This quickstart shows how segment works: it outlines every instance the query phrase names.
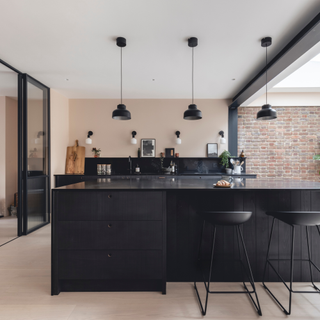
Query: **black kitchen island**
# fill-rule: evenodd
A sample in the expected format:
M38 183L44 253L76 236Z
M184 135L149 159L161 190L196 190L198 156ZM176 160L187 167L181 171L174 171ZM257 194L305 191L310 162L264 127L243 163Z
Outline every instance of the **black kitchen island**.
M261 281L266 254L271 218L264 214L269 210L320 210L320 183L304 181L265 179L235 179L231 189L219 189L212 186L218 179L213 177L204 179L172 177L148 179L137 177L130 177L119 179L110 177L78 183L53 189L52 250L52 294L58 294L62 291L108 291L131 290L155 290L165 292L165 281L193 281L195 277L195 260L200 236L201 220L196 212L200 210L244 210L253 212L252 218L243 227L244 236L255 279ZM230 263L230 259L237 258L236 238L232 228L219 228L216 238L216 248L217 262L214 269L212 281L241 281L241 271L238 263ZM271 253L274 257L289 257L290 227L277 220L274 232L275 238ZM295 259L307 257L305 238L305 228L296 228ZM300 261L295 264L294 281L309 281L309 267L306 262ZM320 239L316 231L312 230L311 237L314 261L320 265ZM289 261L282 261L276 264L286 281L289 276ZM205 252L209 252L211 230L209 226L205 231ZM277 277L269 270L268 281L278 281ZM315 281L319 281L319 276L315 273Z

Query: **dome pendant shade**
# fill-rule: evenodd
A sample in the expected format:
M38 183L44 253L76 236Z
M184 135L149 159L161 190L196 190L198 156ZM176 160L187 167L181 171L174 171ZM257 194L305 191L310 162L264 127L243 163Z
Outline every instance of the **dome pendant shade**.
M266 49L266 55L265 72L266 80L265 78L266 96L266 102L262 107L262 108L257 114L257 120L272 120L277 118L277 114L276 110L272 109L272 107L268 102L268 74L267 76L268 68L267 49L272 43L272 38L270 37L266 37L261 40L261 46Z
M198 110L196 105L195 104L191 104L190 106L189 104L188 111L187 109L184 113L184 119L187 120L197 120L202 119L202 112L199 110Z
M263 105L261 110L257 113L257 120L272 120L277 118L277 114L275 110L274 110L270 104L266 104L264 105Z
M130 120L131 118L131 114L127 109L126 111L126 106L123 104L119 104L117 107L117 109L113 111L112 116L113 119L118 120Z
M123 103L122 105L122 48L125 47L126 47L126 39L122 37L118 37L116 40L116 43L119 48L120 46L120 92L121 102L117 107L117 109L113 111L112 116L113 119L118 120L130 120L131 118L131 114L127 109L126 111L126 107Z

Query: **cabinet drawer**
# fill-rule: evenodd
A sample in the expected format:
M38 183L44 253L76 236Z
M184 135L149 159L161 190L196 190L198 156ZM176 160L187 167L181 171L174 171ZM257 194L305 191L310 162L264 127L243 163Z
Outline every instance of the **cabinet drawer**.
M82 249L86 250L109 249L120 249L124 250L137 249L145 250L152 249L162 249L163 237L163 226L162 221L59 221L57 227L58 249L73 250Z
M80 251L59 251L59 279L162 279L162 251L107 251L103 250L99 251L89 251L84 250Z
M61 192L55 192L54 197L59 199L53 203L58 207L54 210L58 215L58 220L63 221L69 221L112 220L162 220L163 212L163 193L159 192L145 191L141 192L119 191L104 191L87 192L85 191L79 192L75 191Z

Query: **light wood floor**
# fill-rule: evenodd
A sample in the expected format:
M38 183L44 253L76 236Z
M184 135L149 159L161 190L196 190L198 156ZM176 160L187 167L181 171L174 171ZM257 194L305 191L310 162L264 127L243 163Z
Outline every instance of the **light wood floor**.
M17 217L15 216L8 216L6 217L0 218L0 245L1 245L17 237Z
M56 319L81 320L124 319L128 320L143 319L202 319L195 296L193 287L191 283L168 283L167 296L156 292L106 293L62 293L58 296L50 296L50 226L47 226L26 237L21 237L0 248L0 320L37 320ZM211 295L206 319L256 319L260 318L255 312L248 298L244 295ZM320 319L320 294L295 294L293 300L293 312L290 319ZM262 319L283 319L287 318L279 309L258 283L257 286L263 314ZM232 287L238 289L240 284L222 283L220 284L211 284L218 289L230 290ZM271 284L271 287L276 288L280 299L284 299L286 292L279 284Z

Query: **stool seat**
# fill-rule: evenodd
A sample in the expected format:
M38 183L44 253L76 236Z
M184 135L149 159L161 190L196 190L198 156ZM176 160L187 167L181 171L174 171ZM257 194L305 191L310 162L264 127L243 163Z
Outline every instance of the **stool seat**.
M215 225L237 225L242 224L249 220L252 216L252 212L248 211L202 211L197 213L206 221L211 223Z
M286 223L292 225L313 226L320 225L320 211L270 211L265 213L268 215L273 216L273 217Z

